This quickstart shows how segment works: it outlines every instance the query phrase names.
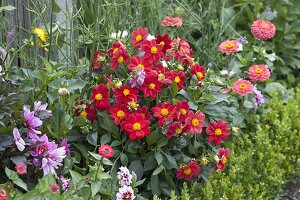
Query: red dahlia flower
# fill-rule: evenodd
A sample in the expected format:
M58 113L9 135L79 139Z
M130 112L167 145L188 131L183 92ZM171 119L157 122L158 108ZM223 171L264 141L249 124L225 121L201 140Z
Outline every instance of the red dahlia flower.
M203 66L198 65L200 64L195 64L191 69L190 73L191 77L192 75L196 75L197 79L200 81L202 81L205 77L205 67Z
M101 51L96 51L94 52L93 65L93 70L95 70L100 69L103 63L106 59L106 54L104 53L99 52Z
M110 56L111 66L112 69L116 69L119 65L120 64L126 62L128 62L129 58L128 54L124 51L122 50L118 50L117 53L115 53L111 58Z
M176 174L176 178L179 179L191 180L193 176L194 177L198 177L199 176L199 172L201 169L201 168L197 163L196 161L191 161L191 162L177 170Z
M229 149L228 148L224 149L226 148L219 148L218 151L218 161L215 167L214 168L215 170L220 169L222 171L223 171L227 162L227 158L229 157L230 153Z
M150 63L159 62L162 56L163 56L162 47L161 45L157 44L155 40L151 40L151 41L146 40L143 44L142 47L142 52L144 52L144 54L143 58L148 62Z
M120 124L121 120L123 120L126 116L128 114L128 110L126 106L127 105L122 105L120 106L119 104L115 104L114 107L110 108L110 110L109 110L111 118L113 119L115 124L118 125Z
M168 72L167 73L166 75L167 79L168 79L172 81L175 81L176 84L178 89L179 90L183 88L185 88L184 84L186 77L184 73L185 72L179 71L177 72L173 70L172 70Z
M151 108L152 112L153 112L155 117L158 118L158 124L159 126L163 126L164 122L169 120L171 121L176 118L177 115L175 106L171 105L169 102L165 102L161 104L159 104L155 107Z
M255 65L251 66L248 70L248 75L251 81L264 81L270 78L270 72L267 66L266 65L258 64L260 65Z
M137 98L138 90L134 89L129 86L122 86L121 88L117 89L115 94L116 100L119 103L127 103L133 100L137 100Z
M161 45L162 47L162 52L165 53L166 53L166 50L171 48L171 39L170 41L169 36L170 35L166 34L162 36L161 35L157 35L156 42L156 43Z
M154 99L155 99L158 93L162 92L161 86L162 88L163 84L163 83L158 80L158 75L153 73L148 73L144 81L143 87L142 85L141 89L145 95L145 96L150 97Z
M232 90L234 92L242 96L244 96L253 92L253 86L250 81L246 80L243 80L241 79L233 83Z
M255 20L251 26L251 31L254 37L255 37L262 40L266 40L270 39L274 37L276 32L276 28L275 25L268 21L262 20Z
M76 102L75 107L75 112L76 116L80 116L79 115L83 117L84 118L86 118L92 122L97 119L96 114L97 112L95 108L91 108L90 104L88 102L84 102L83 100Z
M181 122L175 121L168 125L168 129L166 133L166 135L169 139L170 138L175 134L178 134L179 135L183 133L186 133L188 131L188 127L187 126L183 126L183 124L179 123Z
M141 108L136 110L136 114L142 114L145 119L150 120L151 120L152 117L149 111L148 111L146 106L144 106Z
M128 52L127 51L125 47L123 43L122 45L122 42L118 41L120 42L117 42L113 44L111 49L109 51L110 55L112 56L116 54L119 50L124 52Z
M190 109L187 101L178 101L176 106L178 111L177 114L178 112L178 116L177 116L179 120L179 121L184 122Z
M221 142L222 141L223 141L230 135L230 131L228 127L229 126L228 122L220 120L216 121L218 122L210 122L208 128L207 127L206 132L209 136L208 140L209 142L210 143L215 142L216 145L219 146Z
M109 108L108 92L105 85L104 84L100 84L99 86L92 89L92 95L91 99L92 101L93 99L95 108L99 109L99 110L103 111Z
M135 114L133 113L126 116L124 121L122 123L121 121L121 126L124 132L125 132L129 135L129 139L132 140L140 139L150 134L150 121L146 119L145 118L142 114Z
M105 158L109 158L108 159L114 156L114 150L110 145L104 144L100 146L99 145L98 152L99 154Z
M145 71L150 71L152 67L148 62L139 56L134 56L130 58L130 62L128 66L128 68L131 72L132 71L137 67L138 67Z
M192 112L194 111L190 111L189 110L188 115L185 121L186 125L188 125L190 128L190 132L193 134L201 134L202 132L202 128L203 128L205 124L204 119L205 119L205 115L202 112L198 111L195 113Z
M141 46L146 39L148 35L148 29L146 28L138 27L136 31L132 32L131 36L132 36L133 39L129 42L136 48L141 47Z

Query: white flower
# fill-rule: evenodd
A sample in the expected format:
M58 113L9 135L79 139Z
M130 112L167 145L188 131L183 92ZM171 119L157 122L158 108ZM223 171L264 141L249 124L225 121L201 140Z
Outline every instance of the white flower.
M228 76L230 77L234 76L235 72L231 70L230 72L229 70Z
M127 37L128 35L128 31L126 30L122 31L118 31L118 33L114 32L112 33L110 37L116 39L123 39Z
M221 70L220 73L222 76L228 76L229 74L228 70Z
M238 42L238 46L237 51L243 51L243 44L239 43Z
M135 197L133 189L129 186L125 186L127 185L124 186L120 188L119 187L119 191L116 195L116 200L131 200L135 199Z
M23 151L25 148L25 143L23 139L22 139L18 129L16 128L13 129L13 134L16 146L17 146L18 150Z
M119 170L120 170L117 174L117 176L119 180L119 184L122 186L126 185L130 185L132 182L132 176L129 171L127 167L120 167Z
M155 36L154 36L150 34L149 33L146 39L146 40L150 41L156 39Z
M167 62L164 60L160 61L160 63L161 63L163 67L168 67Z
M269 54L264 53L264 57L265 57L272 62L276 60L277 57L275 53Z

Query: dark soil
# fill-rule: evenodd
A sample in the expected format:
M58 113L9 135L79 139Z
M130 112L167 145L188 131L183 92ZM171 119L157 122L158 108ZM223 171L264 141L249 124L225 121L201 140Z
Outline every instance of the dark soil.
M280 197L279 200L300 200L300 180L296 180L298 181L294 181L289 183L288 184L285 189L286 189L286 194Z

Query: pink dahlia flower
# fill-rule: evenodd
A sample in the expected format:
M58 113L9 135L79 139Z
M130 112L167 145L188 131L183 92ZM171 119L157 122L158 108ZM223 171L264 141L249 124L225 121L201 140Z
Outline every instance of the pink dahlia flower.
M242 96L244 96L248 94L252 93L253 89L253 86L250 81L246 80L243 80L241 79L233 83L232 89L233 91L234 92Z
M227 55L236 53L243 50L242 45L238 40L227 40L223 42L219 45L219 49L218 50L222 53L226 53Z
M16 164L15 169L16 172L20 175L26 174L27 172L27 166L23 164Z
M162 20L161 26L166 27L178 27L182 26L183 21L182 20L181 18L177 17L171 18L173 17L168 16L167 15L163 21Z
M254 37L255 37L262 40L267 40L274 37L276 32L276 28L275 25L268 21L262 20L255 20L251 26L251 31Z
M258 64L260 65L255 65L251 66L248 70L248 75L251 81L264 81L270 78L270 72L267 66L266 65Z

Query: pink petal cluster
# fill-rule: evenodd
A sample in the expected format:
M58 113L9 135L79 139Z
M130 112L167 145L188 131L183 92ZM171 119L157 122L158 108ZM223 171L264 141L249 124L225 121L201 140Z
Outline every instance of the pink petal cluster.
M228 54L227 55L236 53L242 50L242 44L237 40L225 40L227 41L223 41L219 46L218 50L222 53Z
M232 89L233 91L234 92L242 96L244 96L248 94L252 93L253 90L253 86L250 81L241 79L233 83Z
M268 21L262 20L255 20L251 26L251 31L254 37L255 37L262 40L267 40L274 37L276 32L276 28L275 25Z
M177 17L171 18L173 17L168 16L167 15L163 21L162 20L161 26L166 27L178 27L182 26L183 21L182 20L181 18Z
M264 81L270 78L270 71L266 65L258 64L259 65L254 65L249 68L248 71L248 75L251 81Z

